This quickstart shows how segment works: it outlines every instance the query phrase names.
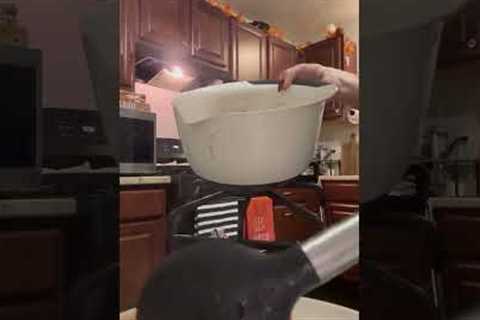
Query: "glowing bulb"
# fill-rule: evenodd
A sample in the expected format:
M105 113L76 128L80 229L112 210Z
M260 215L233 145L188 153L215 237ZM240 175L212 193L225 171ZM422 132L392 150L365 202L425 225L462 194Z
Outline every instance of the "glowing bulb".
M175 78L181 78L185 75L184 74L181 68L177 66L173 66L171 70L170 69L170 74Z

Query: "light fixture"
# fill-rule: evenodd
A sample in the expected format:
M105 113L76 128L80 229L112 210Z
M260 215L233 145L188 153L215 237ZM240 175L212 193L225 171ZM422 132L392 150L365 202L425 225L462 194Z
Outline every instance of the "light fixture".
M166 72L173 77L179 79L184 77L184 74L182 69L178 66L174 66L170 69L166 69Z

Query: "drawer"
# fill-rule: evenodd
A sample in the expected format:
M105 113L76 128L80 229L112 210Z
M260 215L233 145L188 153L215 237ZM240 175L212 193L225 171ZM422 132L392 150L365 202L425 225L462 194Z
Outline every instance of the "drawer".
M274 209L274 218L276 238L279 241L292 241L292 242L305 240L307 238L323 229L323 226L317 222L309 218L297 213L293 213L289 208L282 206L276 206Z
M291 201L301 204L306 205L310 210L318 211L318 207L320 206L320 198L318 192L314 190L310 189L302 188L304 189L298 188L280 188L275 190L284 196Z
M327 203L327 210L326 210L328 218L330 223L336 223L351 217L357 213L359 209L359 205L355 204L337 203Z
M480 261L455 261L448 265L444 273L444 283L449 304L448 308L452 313L460 309L468 310L468 309L477 307L480 300Z
M341 202L350 202L359 203L359 186L358 182L330 181L323 181L322 184L324 188L325 195L326 201Z
M60 311L61 309L59 304L54 300L50 301L42 301L30 303L23 304L1 305L0 308L0 319L17 320L58 320L62 319Z
M148 218L160 217L166 214L166 191L161 189L150 189L146 190L126 190L120 192L120 221L138 220Z
M452 214L445 214L438 222L438 227L442 241L443 248L450 257L462 259L478 259L480 250L479 231L480 233L480 216L475 217L471 216Z
M10 298L18 296L55 293L60 289L63 275L62 269L63 263L63 248L62 233L58 230L47 230L43 231L29 231L7 232L0 234L1 269L0 276L0 296L7 296Z

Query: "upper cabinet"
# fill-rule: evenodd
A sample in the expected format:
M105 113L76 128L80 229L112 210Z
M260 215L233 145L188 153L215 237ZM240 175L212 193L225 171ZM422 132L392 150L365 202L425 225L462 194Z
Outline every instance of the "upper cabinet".
M297 51L295 47L280 40L269 36L268 41L268 78L271 80L277 80L281 72L286 69L296 64L298 59Z
M454 64L472 60L480 59L480 3L477 1L471 1L470 5L457 15L447 21L444 28L439 56L439 63L440 67L448 66Z
M238 80L263 80L267 79L267 35L263 32L252 26L247 24L241 24L232 19L232 67L233 77Z
M348 71L352 73L357 73L357 62L356 51L346 54L345 51L344 36L340 33L338 36L320 41L305 48L303 54L302 60L307 63L317 63L326 66ZM342 118L344 113L344 107L340 100L332 100L326 104L324 114L324 120L333 120Z
M135 0L139 3L140 17L140 39L147 42L162 48L163 53L168 56L175 57L179 54L183 54L188 52L190 44L190 7L190 0Z
M230 71L230 26L229 19L218 9L211 6L203 0L193 0L192 7L192 46L191 50L193 58L201 62L207 63L219 70L226 71Z
M120 20L119 31L120 57L119 61L120 65L120 86L130 88L134 85L135 45L139 35L139 4L138 0L122 0L118 3L120 7L119 11L120 15L119 20Z
M268 36L265 32L248 24L240 23L234 19L226 16L221 10L208 4L206 0L120 0L120 82L123 87L133 88L135 80L135 61L142 57L152 55L165 63L178 63L191 72L231 80L263 80L268 79L277 80L280 73L298 62L297 48L279 39Z
M304 49L304 55L306 63L319 63L323 65L339 69L344 69L344 61L343 54L344 42L343 36L339 36L334 38L330 38L316 43L309 46Z

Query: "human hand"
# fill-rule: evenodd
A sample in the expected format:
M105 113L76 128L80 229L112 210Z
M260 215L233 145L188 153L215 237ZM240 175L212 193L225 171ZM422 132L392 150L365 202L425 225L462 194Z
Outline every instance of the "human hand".
M304 64L299 64L283 71L279 77L279 91L287 90L291 85L294 80L313 80L322 82L328 84L332 84L337 86L338 90L337 96L345 103L358 106L359 100L359 82L358 77L354 74L341 70L316 64L302 63Z

